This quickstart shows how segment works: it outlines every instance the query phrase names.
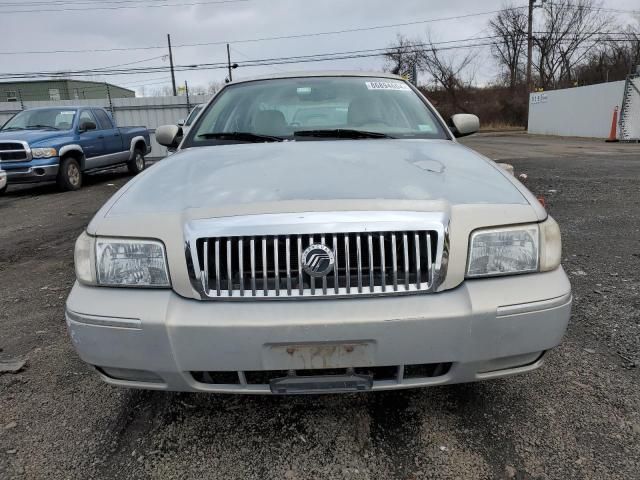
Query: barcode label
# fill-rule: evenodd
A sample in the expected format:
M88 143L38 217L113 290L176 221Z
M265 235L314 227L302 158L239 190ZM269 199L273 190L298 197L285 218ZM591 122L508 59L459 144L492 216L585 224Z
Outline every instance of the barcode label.
M375 81L371 82L365 82L368 90L388 90L407 91L411 90L409 86L405 83L397 81Z

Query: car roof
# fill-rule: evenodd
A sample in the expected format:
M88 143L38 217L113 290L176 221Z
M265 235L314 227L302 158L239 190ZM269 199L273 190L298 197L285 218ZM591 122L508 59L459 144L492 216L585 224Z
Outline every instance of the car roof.
M101 109L103 107L87 105L85 106L62 105L50 105L52 106L38 107L28 108L24 110L28 110L31 111L38 110L59 109L68 110L78 110L84 108L97 108Z
M404 81L405 79L398 75L386 72L356 71L305 71L303 72L284 72L245 78L235 80L230 84L236 84L260 80L275 79L300 78L303 77L307 78L318 77L370 77L400 80Z

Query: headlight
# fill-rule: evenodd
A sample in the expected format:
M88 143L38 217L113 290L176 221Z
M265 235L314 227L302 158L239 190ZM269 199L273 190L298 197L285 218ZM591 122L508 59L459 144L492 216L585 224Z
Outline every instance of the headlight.
M161 242L153 240L121 239L117 238L92 237L84 233L77 240L75 250L75 267L77 279L83 283L91 285L116 286L152 287L169 287L170 283L164 246Z
M96 241L96 260L97 280L99 285L120 286L165 287L170 286L163 243L157 241L149 240L136 240L98 237Z
M492 276L519 273L538 271L539 230L537 225L503 228L487 230L479 230L472 233L467 273L468 277Z
M546 221L541 223L521 226L478 230L472 233L471 238L467 274L468 278L504 275L552 270L560 266L561 254L561 244L558 224L549 216Z
M57 150L54 148L32 148L31 153L33 158L48 158L57 156Z

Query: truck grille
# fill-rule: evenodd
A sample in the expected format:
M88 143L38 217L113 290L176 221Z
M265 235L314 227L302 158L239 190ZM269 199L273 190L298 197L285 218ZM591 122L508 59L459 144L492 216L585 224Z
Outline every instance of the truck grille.
M30 159L29 151L27 147L24 143L20 142L0 142L0 161L25 161Z
M323 233L299 235L279 235L202 238L196 243L204 295L211 298L252 297L315 297L392 294L427 291L433 286L434 254L437 250L437 233L432 231L404 231ZM330 249L334 257L333 268L324 276L315 279L304 270L302 256L307 246L321 244Z

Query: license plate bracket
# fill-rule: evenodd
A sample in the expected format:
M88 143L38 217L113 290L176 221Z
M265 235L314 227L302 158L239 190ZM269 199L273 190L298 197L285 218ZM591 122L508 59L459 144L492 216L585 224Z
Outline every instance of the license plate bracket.
M371 390L373 385L373 378L369 375L347 374L341 375L315 376L296 376L294 375L272 379L270 382L270 389L273 394L310 394L333 393L341 393L362 392Z

